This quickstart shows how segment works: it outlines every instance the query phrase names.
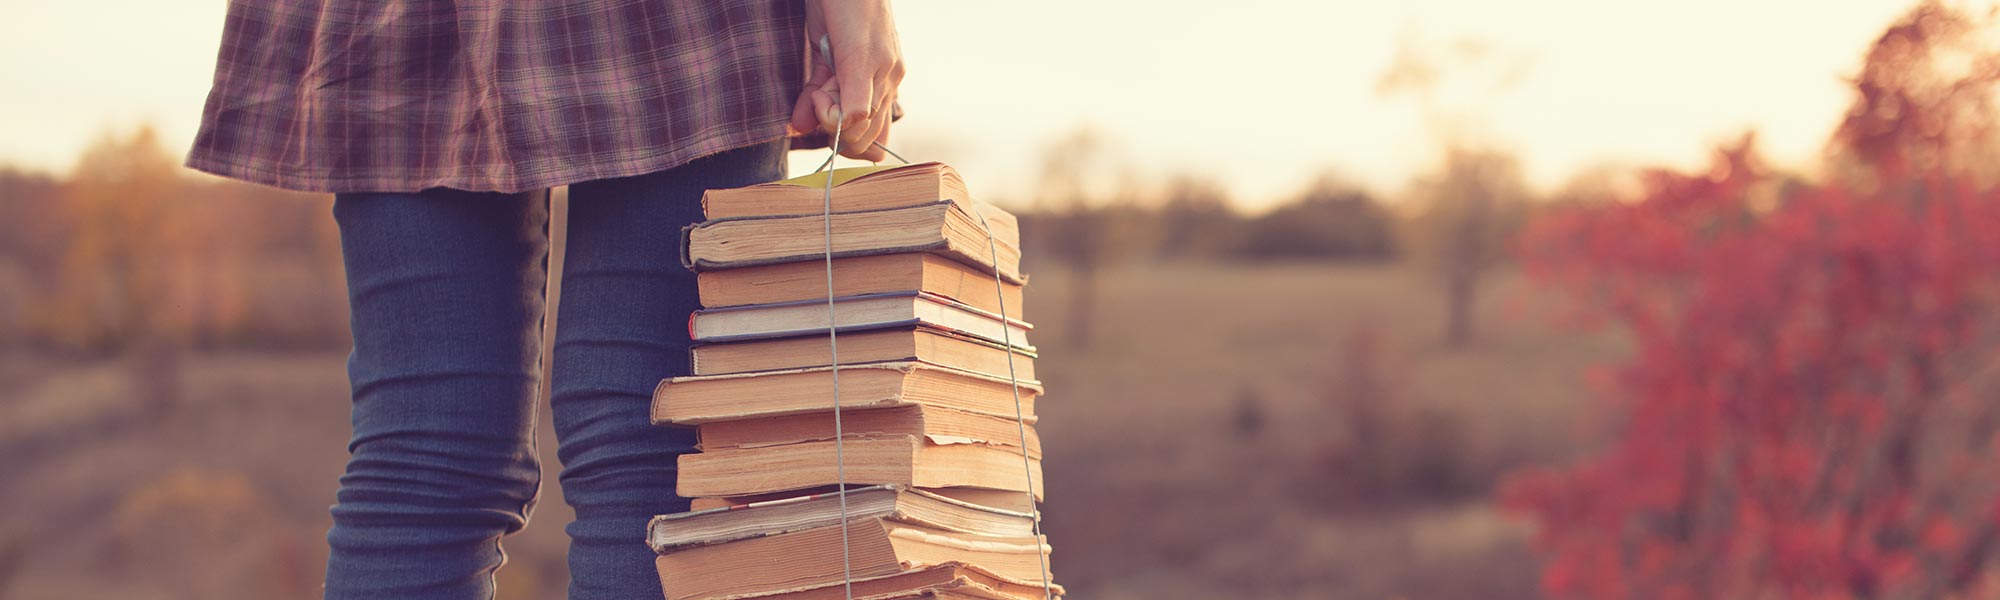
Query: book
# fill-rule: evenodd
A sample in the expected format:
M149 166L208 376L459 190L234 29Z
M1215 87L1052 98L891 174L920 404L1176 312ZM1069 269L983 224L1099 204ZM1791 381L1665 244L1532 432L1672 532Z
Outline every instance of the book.
M944 201L908 207L837 213L830 215L833 258L927 251L987 271L997 268L1003 280L1018 284L1026 281L1021 274L1018 225L1012 215L986 205ZM744 217L711 220L689 226L684 233L683 263L697 271L743 267L822 259L826 256L826 233L830 219L817 214L808 216ZM988 228L993 236L989 244Z
M680 547L712 544L841 524L840 491L792 497L732 507L656 516L649 523L648 542L657 552L667 552ZM878 517L955 532L999 536L1034 536L1034 514L972 505L923 490L884 485L854 488L845 492L847 518Z
M1025 427L1015 419L930 406L917 405L882 409L842 411L841 430L847 436L909 435L922 438L933 444L975 443L1026 448L1032 458L1041 458L1040 439L1032 427ZM708 422L697 427L699 439L698 448L704 451L732 448L748 448L833 439L835 426L830 411L765 418Z
M1031 498L1021 491L1012 491L965 487L931 488L932 493L981 506L1024 512L1032 512L1036 510Z
M667 600L1059 600L1063 590L1046 583L1048 546L1036 527L1043 477L1034 405L1041 395L1023 302L1019 222L1013 214L972 198L957 172L940 163L841 169L703 195L704 222L682 228L681 261L695 272L701 307L688 317L691 375L663 379L655 389L649 416L655 424L694 427L699 452L678 456L675 494L692 500L689 511L654 517L646 534Z
M801 490L834 484L844 479L850 486L887 484L929 488L959 486L1035 493L1038 500L1044 497L1039 459L1023 457L1020 448L969 443L933 444L915 436L853 436L842 438L839 447L831 440L749 448L728 448L681 455L678 460L677 495L684 497L718 497L752 495Z
M952 299L989 313L1002 314L1015 319L1025 319L1021 284L1003 282L997 289L992 271L975 269L960 262L925 253L901 253L833 259L834 297L916 290ZM697 274L700 301L704 307L712 308L823 299L827 296L825 265L823 261L803 261L741 268L705 271Z
M950 166L935 161L905 165L842 168L833 170L834 191L832 198L834 213L899 207L943 200L966 202L973 201L960 175ZM828 173L813 173L785 180L736 188L706 191L702 199L705 218L716 219L753 216L818 215L826 210Z
M1026 337L1033 325L1016 319L1002 320L998 315L985 312L940 296L909 291L833 298L836 330L844 332L923 325L981 338L995 343L1010 342L1017 348L1032 348ZM786 303L697 310L690 316L689 327L692 338L700 343L813 335L823 336L829 327L827 299L822 298Z
M853 578L892 577L911 570L957 563L975 565L1000 580L1022 586L1040 587L1043 581L1043 563L1049 547L1033 536L973 536L870 516L835 525L710 545L695 546L659 555L656 564L667 600L708 600L781 592L804 591L841 583L850 573ZM843 528L846 532L847 552L843 553Z
M695 425L709 422L830 411L834 402L833 367L824 367L736 374L676 377L664 380L655 388L651 417L656 424ZM839 397L843 409L880 408L914 405L929 405L1013 419L1017 413L1033 422L1034 402L1043 389L1037 381L1019 381L1017 407L1015 382L979 373L916 362L841 364Z
M946 487L942 488L926 488L925 492L947 498L980 506L1009 511L1028 513L1035 511L1035 506L1025 492L962 487ZM759 495L728 497L692 497L690 511L741 506L761 502L779 500L805 495L835 492L836 486L829 485L801 490Z
M946 563L907 570L895 574L860 578L852 581L855 600L916 600L926 598L945 600L1051 600L1062 597L1064 591L1061 586L1052 586L1053 595L1038 584L1032 585L1007 581L972 566L957 562ZM738 596L741 600L846 600L846 587L842 581L814 587L762 594Z
M1004 378L1035 379L1034 363L1035 353L1031 348L1015 347L1011 361L1005 346L970 335L930 326L916 326L882 330L841 333L838 340L841 363L846 364L895 361L922 362ZM711 375L806 368L827 365L831 359L830 342L824 334L798 337L698 345L692 351L692 374Z

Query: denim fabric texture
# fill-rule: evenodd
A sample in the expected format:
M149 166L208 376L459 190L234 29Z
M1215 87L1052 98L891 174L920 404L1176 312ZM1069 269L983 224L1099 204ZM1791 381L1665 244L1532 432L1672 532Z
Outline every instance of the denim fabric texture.
M537 501L541 475L535 440L548 248L546 193L507 194L436 189L413 193L339 193L334 206L348 278L354 347L348 363L353 398L351 455L332 510L325 598L486 599L494 596L494 575L505 560L500 540L524 527ZM651 391L660 379L689 373L688 315L698 307L695 277L678 262L682 226L701 220L701 192L783 178L786 143L781 140L710 155L664 172L571 185L560 307L553 346L550 412L557 435L563 495L578 517L565 528L571 539L569 598L580 600L659 598L663 596L644 533L651 515L687 510L688 501L674 494L677 457L693 450L693 430L652 426L648 419Z

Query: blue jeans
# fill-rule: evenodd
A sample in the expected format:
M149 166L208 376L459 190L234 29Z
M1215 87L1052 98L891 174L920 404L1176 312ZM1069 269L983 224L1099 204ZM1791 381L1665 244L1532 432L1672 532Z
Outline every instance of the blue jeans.
M536 500L541 475L535 445L548 212L543 193L503 194L437 189L405 194L338 194L334 207L348 277L354 346L348 365L353 397L351 456L333 508L326 598L487 599L494 595L493 575L504 561L500 538L523 528ZM562 490L577 517L569 526L570 598L626 600L663 597L644 534L649 516L688 509L688 500L675 496L676 457L693 450L692 430L652 426L647 419L650 393L660 379L689 372L688 315L699 305L694 277L678 260L682 226L701 220L700 195L705 189L742 186L783 177L785 141L715 154L658 174L572 184L561 301L553 352L551 412L558 437Z

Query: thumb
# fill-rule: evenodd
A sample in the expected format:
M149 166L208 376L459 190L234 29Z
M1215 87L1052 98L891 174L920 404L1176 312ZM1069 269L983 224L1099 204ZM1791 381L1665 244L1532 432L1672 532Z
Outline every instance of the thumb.
M832 135L840 116L843 112L840 108L840 95L837 90L824 88L811 91L810 98L813 113L818 117L818 129Z

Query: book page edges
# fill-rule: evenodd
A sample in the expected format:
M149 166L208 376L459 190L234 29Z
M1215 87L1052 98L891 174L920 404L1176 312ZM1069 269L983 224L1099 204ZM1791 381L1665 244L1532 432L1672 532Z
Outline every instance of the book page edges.
M901 291L874 292L833 297L832 302L837 304L875 300L885 298L912 298L965 312L991 321L1009 323L1023 330L1032 331L1034 327L1033 323L1011 316L1003 319L999 314L976 307L954 298L923 290L903 290ZM829 301L824 297L801 300L697 309L691 314L698 315L740 312L807 305L825 305ZM934 329L943 329L960 333L933 323L918 322L914 324ZM811 331L806 328L797 331ZM823 327L813 329L823 330Z
M819 493L733 506L652 516L648 524L648 543L658 553L667 553L673 550L763 537L831 525L823 524L731 537L674 544L662 544L655 541L660 537L655 532L660 528L673 526L676 522L719 514L762 508L781 507L834 497L841 492ZM904 493L920 496L928 500L975 511L1013 518L1034 520L1038 515L980 505L897 484L878 484L848 490L849 497L883 492ZM862 515L854 518L881 518L944 530L946 525L926 521L908 514L898 505L887 515Z
M656 425L694 426L706 422L803 414L830 411L832 407L776 411L755 411L673 419L667 407L667 395L674 384L824 372L831 370L830 366L710 375L684 376L665 379L656 385L651 404L651 420ZM951 376L968 378L1011 387L1017 382L1006 378L919 361L896 361L890 362L842 364L840 370L878 369L899 371L906 376L922 371L935 371ZM861 410L923 405L923 403L899 398L864 404L842 404L841 410ZM1018 380L1019 387L1038 397L1044 393L1044 388L1038 380ZM1030 416L1025 420L1030 424L1037 422L1037 417ZM1012 418L1006 415L992 415L1004 418Z
M825 259L825 252L791 255L761 259L726 261L691 257L691 241L692 229L699 226L690 225L684 233L682 244L682 264L695 272L772 265ZM950 240L942 239L929 243L905 246L837 251L831 254L834 259L906 253L930 253L983 269L993 269L991 265L982 263L974 256L952 248ZM1002 270L999 275L1003 281L1016 285L1027 285L1028 274Z
M1040 582L1026 582L999 575L978 566L955 561L932 564L903 570L897 573L855 578L856 583L903 576L916 572L937 569L949 569L971 571L987 578L1006 583L1037 588L1043 587ZM836 582L746 594L738 594L721 597L714 600L750 600L844 585L837 581ZM1067 591L1058 584L1050 584L1058 599ZM955 581L964 581L980 588L991 589L983 584L971 581L960 575ZM896 592L883 597L896 598L901 592ZM1011 594L1002 594L1001 597L1016 598Z
M1011 379L920 361L893 361L869 363L854 363L838 365L841 370L870 369L893 370L907 375L923 370L939 371L947 374L1003 384L1013 384ZM656 400L662 395L670 384L717 380L737 379L823 372L831 370L833 366L810 367L728 374L679 376L666 379L656 388ZM1019 380L1020 387L1040 393L1043 389L1041 382L1033 380Z
M771 215L718 218L688 225L682 228L680 251L683 266L695 271L748 267L795 262L828 257L825 252L790 255L771 258L727 261L693 257L692 252L692 239L696 231L721 223L756 220L813 218L821 215ZM931 253L991 272L997 270L1004 281L1018 285L1027 284L1027 275L1018 271L1018 264L1012 273L998 267L999 256L992 256L990 261L982 262L976 256L952 247L950 237L945 237L934 242L898 247L858 249L832 252L832 259L915 252ZM835 213L845 215L908 210L915 208L944 206L947 212L956 211L990 231L989 220L998 219L1007 220L1018 238L1018 224L1013 215L996 207L971 201L962 202L946 199L923 204L899 207L861 210ZM1018 239L1006 244L1018 250Z
M950 166L934 161L901 165L877 165L862 167L833 168L833 184L836 188L855 181L861 181L888 173L910 170L940 169L941 173L947 171L954 171ZM824 171L817 171L808 174L754 186L786 186L822 189L826 188L828 177Z
M969 437L938 434L924 434L920 436L930 445L940 446L957 445L977 445L1008 449L1018 452L1024 448L1018 440L991 440ZM765 442L703 448L702 451L740 449L747 450L783 446L804 443L832 441L833 436L826 435ZM857 433L846 433L843 437L850 440L880 437L871 434ZM1037 460L1043 459L1040 449L1028 449L1029 456ZM1025 420L1030 426L1035 423L1036 416L1028 416ZM982 415L994 417L999 415ZM715 419L721 421L727 419Z

